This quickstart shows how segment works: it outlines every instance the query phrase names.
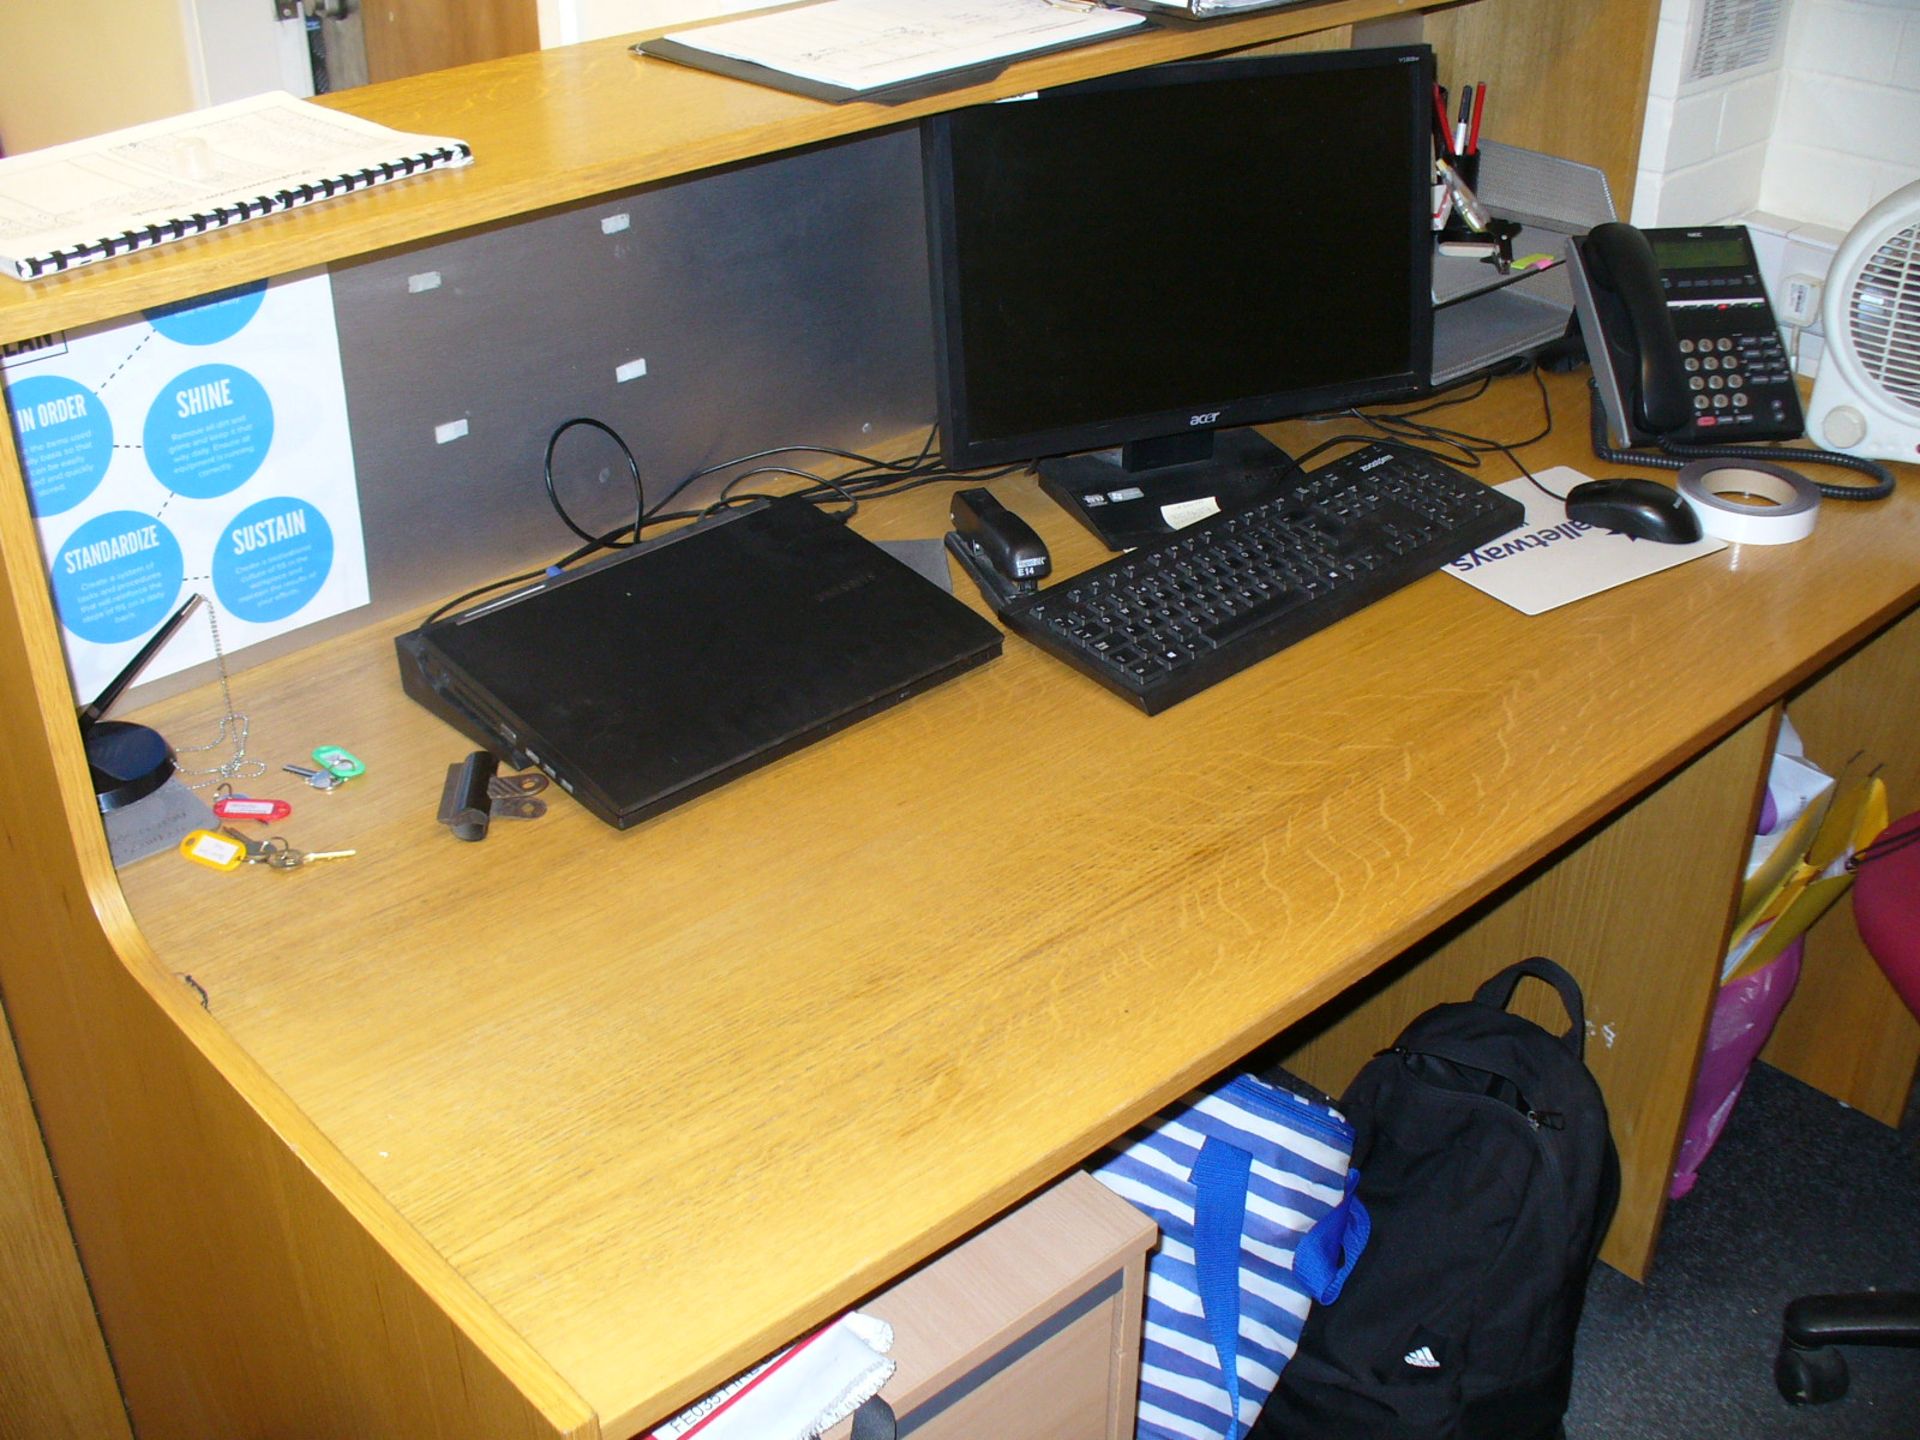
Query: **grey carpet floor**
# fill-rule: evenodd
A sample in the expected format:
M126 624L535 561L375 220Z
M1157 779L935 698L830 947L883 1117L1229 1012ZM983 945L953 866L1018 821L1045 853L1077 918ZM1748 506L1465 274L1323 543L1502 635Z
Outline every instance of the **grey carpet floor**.
M1831 1405L1792 1408L1777 1394L1771 1374L1784 1304L1797 1294L1872 1288L1920 1290L1920 1106L1897 1131L1854 1112L1776 1070L1759 1065L1690 1196L1672 1203L1646 1285L1640 1286L1602 1265L1594 1273L1576 1354L1574 1392L1567 1423L1568 1440L1719 1440L1920 1440L1920 1349L1858 1348L1847 1351L1852 1380L1848 1395Z

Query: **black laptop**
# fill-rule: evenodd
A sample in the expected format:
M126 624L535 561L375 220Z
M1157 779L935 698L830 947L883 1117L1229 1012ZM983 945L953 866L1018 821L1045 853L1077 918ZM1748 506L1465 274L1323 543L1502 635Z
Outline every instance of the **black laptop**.
M727 512L587 567L397 637L406 692L512 765L540 767L596 815L621 829L642 821L988 660L1001 652L1002 632L947 592L810 503L778 498Z

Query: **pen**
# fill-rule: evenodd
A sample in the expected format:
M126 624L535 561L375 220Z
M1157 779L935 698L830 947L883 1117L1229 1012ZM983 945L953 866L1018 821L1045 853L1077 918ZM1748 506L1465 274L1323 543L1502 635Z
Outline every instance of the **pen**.
M1457 156L1467 153L1469 123L1473 108L1475 91L1474 86L1469 85L1462 91L1457 120L1453 132L1453 153Z
M1440 147L1449 156L1456 153L1453 149L1450 129L1446 112L1444 89L1436 85L1434 89L1434 103L1437 122L1437 136Z
M1467 144L1469 153L1478 154L1478 138L1480 133L1487 89L1487 84L1483 81L1475 91Z
M203 601L203 595L195 592L177 609L118 674L112 678L99 696L78 711L77 718L81 734L85 736L111 707L190 615Z

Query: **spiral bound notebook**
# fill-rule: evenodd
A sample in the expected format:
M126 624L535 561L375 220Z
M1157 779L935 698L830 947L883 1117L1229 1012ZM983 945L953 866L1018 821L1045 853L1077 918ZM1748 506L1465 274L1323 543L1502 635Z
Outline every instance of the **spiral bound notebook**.
M472 150L462 141L405 133L276 91L0 160L0 268L17 279L28 280L416 174L470 163Z

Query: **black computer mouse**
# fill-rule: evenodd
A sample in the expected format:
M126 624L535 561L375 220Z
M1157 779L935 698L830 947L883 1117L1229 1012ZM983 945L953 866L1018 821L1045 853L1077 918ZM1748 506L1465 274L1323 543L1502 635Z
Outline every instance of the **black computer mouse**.
M1598 526L1630 537L1672 544L1684 544L1701 540L1703 532L1697 515L1683 497L1670 487L1648 479L1622 477L1582 482L1569 491L1564 505L1570 520Z

